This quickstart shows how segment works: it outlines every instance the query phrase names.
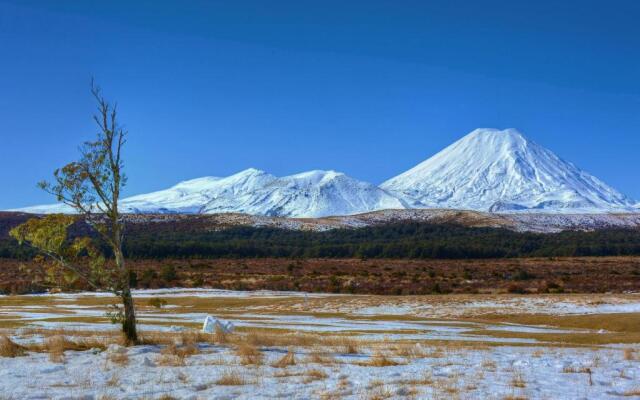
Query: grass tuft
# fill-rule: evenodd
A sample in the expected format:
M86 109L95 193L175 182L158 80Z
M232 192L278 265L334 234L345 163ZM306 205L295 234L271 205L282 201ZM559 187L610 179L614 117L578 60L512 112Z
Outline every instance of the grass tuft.
M259 349L255 346L248 343L243 343L238 346L236 350L236 354L240 359L240 363L243 365L262 365L263 361L263 355Z
M12 358L24 355L25 353L25 348L19 345L14 342L7 336L0 336L0 357L10 357Z
M238 371L232 370L227 370L214 382L218 385L225 386L237 386L244 385L247 383L245 379Z
M290 349L283 357L271 365L276 368L284 368L288 366L291 366L296 365L296 362L294 354Z

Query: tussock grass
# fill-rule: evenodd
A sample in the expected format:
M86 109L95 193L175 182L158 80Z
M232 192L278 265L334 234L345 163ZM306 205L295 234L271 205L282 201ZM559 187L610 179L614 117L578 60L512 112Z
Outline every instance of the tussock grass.
M107 360L114 364L116 364L120 366L125 366L129 364L129 357L127 353L125 352L116 352L112 353L107 354Z
M261 351L255 346L248 343L244 343L239 345L236 349L236 354L240 359L240 363L243 365L263 365L263 355Z
M491 371L495 371L497 369L497 365L495 361L491 360L485 360L481 363L481 367L485 370Z
M591 374L592 372L591 368L587 367L581 367L567 366L563 368L562 372L565 373L582 373Z
M625 348L623 351L623 359L629 361L633 361L638 360L638 356L636 350L632 348Z
M365 399L368 400L383 400L388 399L393 397L393 395L389 389L383 386L379 386L372 389L365 395Z
M176 346L173 342L161 350L161 353L157 360L159 365L168 366L182 366L186 365L185 359L200 352L196 344L190 344L182 346Z
M290 349L285 355L274 363L272 365L273 367L278 368L286 368L287 366L291 366L296 365L296 362L294 354Z
M213 335L213 341L214 343L223 345L224 344L228 344L230 341L230 337L231 335L226 332L221 328L217 325Z
M629 397L635 397L640 396L640 387L623 392L622 395L622 396Z
M106 380L105 385L109 387L118 387L120 384L120 376L119 371L115 371L117 372L112 373L112 375Z
M283 369L275 372L274 371L273 377L278 378L286 378L293 377L302 376L304 375L302 371L295 371L291 369Z
M522 373L518 371L515 371L511 381L511 386L517 388L525 388L526 386L526 382L524 378Z
M215 343L214 336L195 330L188 330L177 333L163 332L140 332L140 344L153 345L169 345L173 344L180 345L196 345L199 343Z
M402 364L392 359L381 353L374 353L369 359L368 361L361 363L357 364L363 366L378 367L398 366Z
M8 336L0 336L0 357L10 357L12 358L24 355L26 352L26 348L17 344L11 340Z
M226 370L215 382L215 384L223 386L239 386L247 384L247 382L243 375L239 372L235 370Z
M421 358L425 357L427 353L426 353L422 347L416 344L401 344L393 347L394 354L400 357L410 359Z
M360 353L360 346L358 341L352 338L344 336L340 336L338 337L332 337L326 338L322 341L322 345L332 347L338 348L341 353L346 354L356 354Z
M45 346L47 353L48 351L50 361L59 363L60 362L64 362L64 352L67 350L76 349L75 343L69 340L68 340L66 336L53 336L45 339Z
M305 362L318 364L329 365L337 363L337 360L332 356L328 354L315 351L313 351L306 357Z
M318 369L310 369L306 371L303 373L307 376L306 377L303 381L303 383L308 383L319 380L323 380L327 378L328 377L327 373L322 370Z
M243 338L236 338L236 342L238 340L260 347L289 347L293 346L306 347L311 347L322 344L324 339L319 335L281 332L275 333L259 329L250 329Z

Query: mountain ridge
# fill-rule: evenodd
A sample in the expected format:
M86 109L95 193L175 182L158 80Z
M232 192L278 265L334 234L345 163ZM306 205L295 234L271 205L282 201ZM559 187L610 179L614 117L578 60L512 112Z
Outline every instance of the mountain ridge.
M430 208L459 209L498 213L539 212L578 213L638 212L638 204L600 180L559 157L549 150L528 139L515 129L499 129L481 128L473 131L421 163L377 186L333 170L314 170L281 177L277 177L259 169L249 168L227 177L206 176L181 182L167 189L129 197L121 200L122 211L126 213L177 213L194 214L239 213L279 217L321 217L358 214L387 209L413 209ZM60 204L29 207L13 210L37 213L72 212L69 207Z

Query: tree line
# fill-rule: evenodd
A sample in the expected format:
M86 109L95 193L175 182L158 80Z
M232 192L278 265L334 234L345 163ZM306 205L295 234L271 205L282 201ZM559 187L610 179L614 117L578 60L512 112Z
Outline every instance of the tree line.
M399 258L422 259L454 259L579 256L609 256L640 255L640 231L631 229L607 229L590 232L572 231L548 233L516 232L500 228L474 228L450 224L434 224L414 222L404 222L352 229L341 229L319 232L243 226L214 231L177 231L169 222L149 230L149 224L127 224L127 235L123 244L125 257L142 259L185 258L254 258L258 257L291 258ZM25 259L32 256L26 248L17 246L9 240L2 240L0 244L0 257Z

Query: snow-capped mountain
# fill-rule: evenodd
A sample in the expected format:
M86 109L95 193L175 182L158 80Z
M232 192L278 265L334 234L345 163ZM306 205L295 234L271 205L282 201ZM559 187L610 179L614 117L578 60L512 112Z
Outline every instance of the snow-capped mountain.
M572 164L561 159L552 152L529 140L516 130L476 129L430 158L411 169L383 183L380 187L401 198L413 208L449 208L499 212L528 211L581 212L631 211L633 203L630 199L593 176L581 170Z
M203 207L202 213L236 212L272 216L301 217L320 217L332 215L347 215L387 208L405 208L402 201L372 184L360 181L335 171L324 171L316 170L280 178L276 178L261 171L255 170L248 170L225 179L233 178L248 171L252 176L261 177L261 185L254 187L251 191L237 192L227 191L215 197Z
M213 177L205 177L182 182L168 189L126 198L121 201L121 211L129 213L186 213L190 214L239 213L258 215L290 217L321 217L333 215L349 215L383 209L391 209L406 208L402 201L372 184L360 181L338 172L316 170L279 178L257 169L251 168L225 178ZM18 210L37 213L72 212L70 208L64 205L47 205L30 207Z
M276 177L265 172L251 168L227 177L205 177L182 182L168 189L126 198L121 201L121 210L128 213L184 213L193 214L238 213L278 217L318 217L348 215L386 209L428 208L455 209L508 213L515 212L586 213L619 212L640 212L640 203L636 203L601 181L526 138L516 130L477 129L417 166L383 183L380 187L354 179L338 172L317 170L284 177ZM73 212L65 205L46 205L13 210L36 213Z
M263 171L251 168L225 178L213 177L204 177L182 182L168 189L123 199L121 203L122 207L126 212L141 213L203 213L208 205L215 202L228 203L234 199L236 204L246 196L267 185L278 178ZM236 210L228 210L225 212L232 212Z

